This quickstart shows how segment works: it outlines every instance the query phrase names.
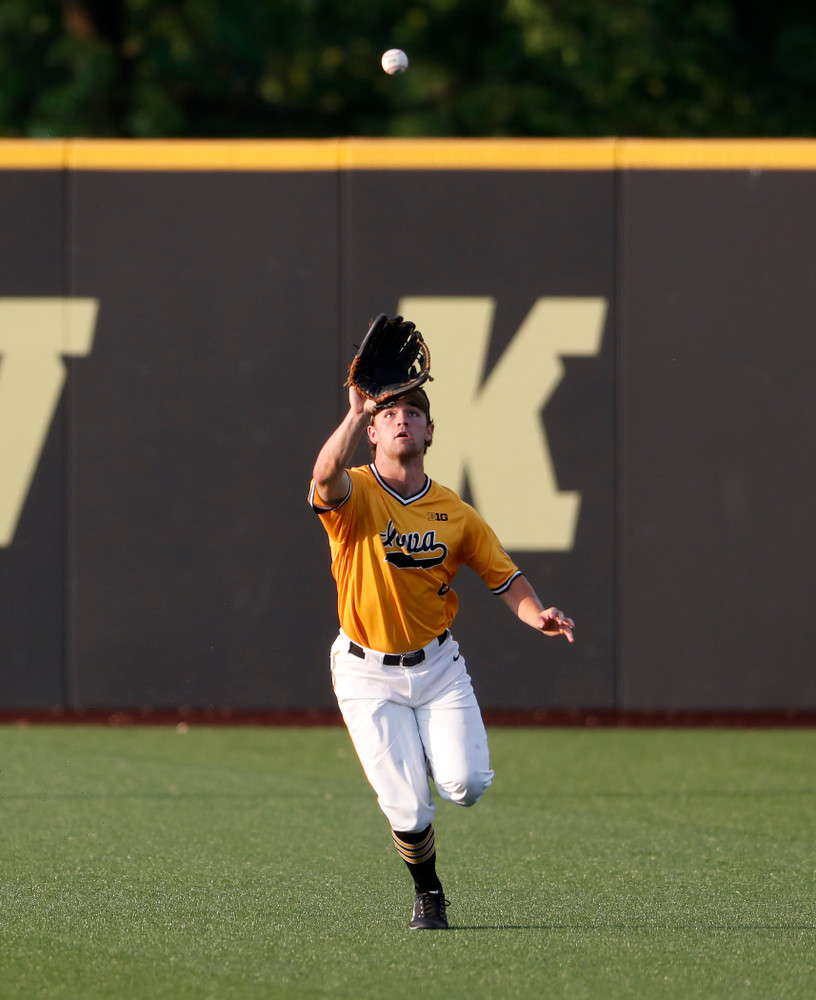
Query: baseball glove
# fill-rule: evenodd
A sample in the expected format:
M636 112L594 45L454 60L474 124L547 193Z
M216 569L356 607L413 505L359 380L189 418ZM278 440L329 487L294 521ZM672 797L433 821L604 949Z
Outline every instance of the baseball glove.
M422 336L413 323L406 321L400 315L390 319L384 314L380 314L371 324L350 365L348 378L345 385L352 385L364 395L380 404L403 395L430 380L430 354Z

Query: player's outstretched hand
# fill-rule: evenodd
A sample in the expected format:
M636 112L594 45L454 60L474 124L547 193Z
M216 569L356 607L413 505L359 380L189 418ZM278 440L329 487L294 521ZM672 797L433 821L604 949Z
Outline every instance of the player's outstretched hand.
M545 635L552 636L564 635L570 644L574 642L573 630L575 626L573 620L565 616L563 612L557 608L551 607L541 612L539 620L539 628Z
M365 414L371 416L375 411L377 406L376 402L366 397L357 389L353 386L349 386L349 402L350 410L355 413Z

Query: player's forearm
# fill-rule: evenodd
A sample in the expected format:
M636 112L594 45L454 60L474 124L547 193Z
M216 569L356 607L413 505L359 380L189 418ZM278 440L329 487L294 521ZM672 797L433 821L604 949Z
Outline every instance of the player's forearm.
M364 429L369 419L367 414L349 411L343 421L322 447L315 462L313 476L318 492L324 500L329 501L343 499L336 494L345 486L346 470L352 459Z
M519 576L513 582L506 592L500 596L521 621L548 636L564 636L571 644L574 640L573 631L575 623L556 607L544 608L536 593L525 577Z
M531 585L525 576L518 576L504 593L500 595L503 601L520 620L534 628L538 628L541 613L544 607Z

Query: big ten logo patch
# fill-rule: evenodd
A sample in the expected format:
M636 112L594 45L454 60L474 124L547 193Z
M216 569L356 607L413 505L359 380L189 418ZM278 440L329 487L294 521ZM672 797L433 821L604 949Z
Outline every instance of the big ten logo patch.
M541 411L565 373L560 356L596 355L600 349L608 302L602 298L538 298L496 365L482 380L493 323L495 299L487 297L403 297L398 303L397 312L413 321L427 339L432 359L432 372L441 391L432 394L432 413L440 431L425 459L429 476L461 493L466 476L475 506L493 528L506 549L516 551L570 550L573 546L581 500L579 492L559 490Z
M94 299L66 298L0 298L0 547L11 544L67 375L63 356L77 357L88 355L91 349L99 303Z

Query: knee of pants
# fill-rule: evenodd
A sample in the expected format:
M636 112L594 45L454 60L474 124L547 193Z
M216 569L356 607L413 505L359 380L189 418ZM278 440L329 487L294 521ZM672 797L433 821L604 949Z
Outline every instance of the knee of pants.
M379 799L379 805L388 820L392 829L402 832L419 832L432 823L435 812L434 802L418 800L412 803L406 802L398 805L386 803Z
M438 792L445 799L455 804L467 807L476 804L492 782L494 774L492 770L485 771L479 770L468 774L463 778L448 780L439 779L435 781Z

